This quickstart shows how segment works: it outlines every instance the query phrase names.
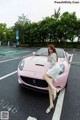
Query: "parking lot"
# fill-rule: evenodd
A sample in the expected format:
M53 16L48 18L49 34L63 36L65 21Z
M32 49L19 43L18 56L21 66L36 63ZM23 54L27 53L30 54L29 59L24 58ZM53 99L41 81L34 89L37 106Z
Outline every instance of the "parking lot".
M50 112L52 113L46 114L45 111L49 104L48 94L30 90L27 89L22 87L18 84L17 69L19 63L23 58L28 56L32 54L32 52L37 50L39 48L23 48L25 49L19 48L1 47L0 48L0 111L9 111L9 120L26 120L30 117L29 116L38 120L80 120L80 53L79 49L78 51L74 49L75 50L67 50L69 53L73 54L73 57L71 66L68 78L68 82L66 88L65 88L59 93L55 102L55 107L53 111Z

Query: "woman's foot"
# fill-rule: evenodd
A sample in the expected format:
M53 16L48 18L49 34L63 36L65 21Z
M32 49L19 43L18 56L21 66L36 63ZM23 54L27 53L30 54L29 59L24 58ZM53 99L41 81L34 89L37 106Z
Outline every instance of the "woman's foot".
M47 114L51 112L54 107L54 106L49 107L51 106L49 106L46 111Z

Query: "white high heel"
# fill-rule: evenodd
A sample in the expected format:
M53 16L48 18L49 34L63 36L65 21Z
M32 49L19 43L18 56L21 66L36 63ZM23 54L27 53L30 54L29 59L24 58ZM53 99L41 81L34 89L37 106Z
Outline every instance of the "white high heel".
M48 107L46 111L47 114L51 112L53 108L52 106L52 108Z

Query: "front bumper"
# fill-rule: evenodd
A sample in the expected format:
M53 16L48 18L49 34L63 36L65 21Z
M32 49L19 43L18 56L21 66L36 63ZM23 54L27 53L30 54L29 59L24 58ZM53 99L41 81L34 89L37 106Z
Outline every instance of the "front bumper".
M20 71L18 70L18 82L19 82L19 84L21 84L21 85L26 87L34 88L38 90L43 90L43 91L47 91L48 90L48 85L46 81L42 79L43 77L41 77L42 76L42 73L37 73L36 75L34 72L31 72L31 71ZM33 77L33 76L35 76ZM34 74L35 74L35 75ZM40 76L40 77L39 77Z
M39 73L41 72L37 73L39 72L29 71L20 71L18 68L18 81L21 85L32 88L39 90L47 91L48 89L48 85L44 79L43 80L43 75L46 73ZM68 75L70 67L64 72L64 73L59 75L57 79L57 82L52 81L54 82L53 83L54 87L55 87L59 90L63 89L65 86L67 82Z

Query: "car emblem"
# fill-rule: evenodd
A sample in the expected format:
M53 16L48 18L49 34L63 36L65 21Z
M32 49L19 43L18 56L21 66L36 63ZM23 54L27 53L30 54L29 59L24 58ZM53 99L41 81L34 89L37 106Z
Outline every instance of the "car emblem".
M34 85L36 82L34 78L33 81Z

